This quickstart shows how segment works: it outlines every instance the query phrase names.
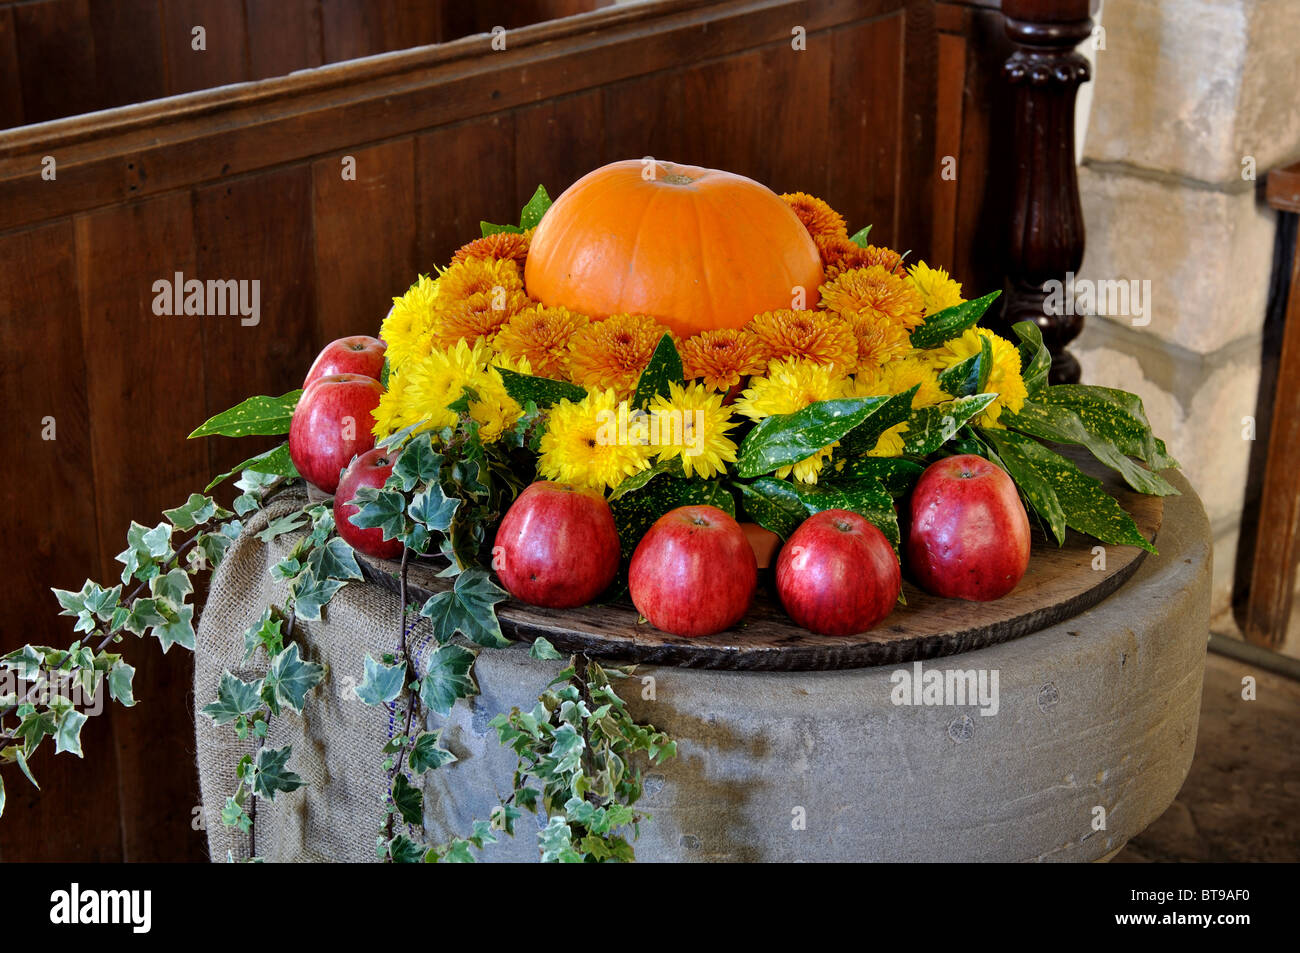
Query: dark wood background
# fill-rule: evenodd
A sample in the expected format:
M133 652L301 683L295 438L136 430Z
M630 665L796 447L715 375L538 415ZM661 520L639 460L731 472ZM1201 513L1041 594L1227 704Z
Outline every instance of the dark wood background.
M149 521L258 448L254 442L184 440L195 424L252 393L281 393L297 385L316 351L335 336L374 332L393 295L477 233L479 220L510 221L540 181L554 194L604 161L645 155L739 171L780 191L803 190L825 197L857 226L874 223L874 239L953 266L972 293L999 286L1005 110L998 95L1001 25L989 2L935 4L924 0L667 0L605 10L512 31L507 52L492 52L483 36L0 133L0 343L6 356L0 438L9 449L3 570L10 584L1 649L32 642L66 645L73 633L47 589L115 579L128 523ZM84 732L87 760L40 751L33 766L45 789L38 798L11 778L7 816L0 824L0 859L203 860L205 837L191 826L197 804L188 653L132 643L122 646L137 671L139 707L92 717ZM99 36L122 25L85 0L40 0L0 7L0 116L35 118L78 107L73 85L105 86L95 104L149 92L160 75L168 92L314 64L318 41L286 26L251 27L267 10L313 10L322 50L343 47L326 26L353 6L346 2L232 4L244 37L239 69L220 77L178 79L174 68L140 67L149 83L102 58ZM261 280L261 324L246 328L233 317L155 317L151 284L178 271L187 277ZM27 50L58 41L66 71L49 71L29 89ZM116 12L171 20L173 9L201 4L146 0L113 5ZM439 40L446 21L421 33L396 29L374 43ZM148 30L135 54L168 62L165 36ZM73 39L59 38L56 4L84 14ZM940 180L936 163L944 154L957 157L957 181ZM40 180L45 155L59 162L55 182ZM790 49L795 25L807 29L807 51ZM57 440L40 439L46 416L57 420ZM340 177L345 155L356 159L356 181ZM546 3L528 4L527 18L545 19ZM376 6L407 13L417 5L393 2ZM285 50L254 52L283 37Z

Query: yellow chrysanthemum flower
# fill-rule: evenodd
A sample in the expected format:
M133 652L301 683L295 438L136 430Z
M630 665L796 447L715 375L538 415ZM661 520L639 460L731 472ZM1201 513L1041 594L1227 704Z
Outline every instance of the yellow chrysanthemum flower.
M947 341L940 347L929 352L929 359L938 369L945 369L973 356L981 351L981 337L988 339L992 348L993 362L984 392L999 395L974 421L978 426L997 427L1000 414L1004 407L1016 414L1021 410L1028 395L1022 376L1019 352L1012 343L984 328L970 328L959 337Z
M470 417L479 423L481 436L486 442L494 441L522 415L522 409L507 393L499 372L486 365L491 353L481 345L470 346L461 340L454 347L432 351L429 355L412 361L395 376L390 377L388 391L381 397L375 432L378 437L419 422L419 431L453 426L458 415L447 407L460 399L468 386L476 395L469 402Z
M961 285L957 282L942 268L932 268L923 261L919 261L908 270L909 279L921 297L926 314L931 314L964 302Z
M728 409L722 405L723 395L713 392L705 385L694 383L686 386L670 383L669 397L657 395L649 406L652 432L660 459L680 458L685 476L705 479L725 472L726 463L735 463L738 445L726 435L734 425Z
M836 315L824 312L782 309L757 315L745 327L762 342L765 358L769 361L779 359L801 359L836 367L846 374L854 367L857 359L856 339L849 325Z
M393 307L382 322L380 335L387 345L386 355L391 369L398 369L417 353L418 343L429 331L433 325L439 299L439 281L422 274L402 296L393 298Z
M851 386L852 396L881 396L903 393L914 386L918 387L910 405L914 409L935 405L951 398L941 388L938 381L938 372L932 363L917 353L873 369L861 371L854 376Z
M844 271L820 288L823 305L828 309L844 316L854 314L881 322L890 323L909 331L923 321L923 304L920 295L908 280L888 271L881 265Z
M764 376L751 378L751 385L735 403L736 411L756 421L772 415L793 413L817 401L849 396L849 381L837 368L806 360L773 360ZM776 473L780 478L792 475L800 482L815 483L824 463L838 444L832 443L793 465L779 468Z
M791 208L813 238L847 237L846 220L827 203L820 199L803 192L781 194L781 197Z
M613 389L590 391L582 401L575 403L564 398L549 410L546 433L541 437L538 470L542 476L559 482L599 489L614 488L627 477L648 467L655 448L631 435L627 426L620 427L620 419L627 421L632 415Z
M569 345L574 333L589 322L587 316L561 307L546 307L539 304L525 309L511 317L501 329L493 342L494 347L502 354L515 359L527 359L537 375L560 380L567 380L569 364Z
M855 367L859 372L878 368L907 354L911 349L908 331L894 323L878 321L874 318L855 313L848 316L847 323L855 337L857 346L857 359Z
M569 374L571 381L589 389L612 389L620 396L630 396L662 336L668 330L646 315L618 314L601 320L591 322L575 331L570 340Z
M745 377L762 371L766 365L763 343L747 329L715 329L701 332L678 343L685 379L702 379L707 387L725 393L738 384Z

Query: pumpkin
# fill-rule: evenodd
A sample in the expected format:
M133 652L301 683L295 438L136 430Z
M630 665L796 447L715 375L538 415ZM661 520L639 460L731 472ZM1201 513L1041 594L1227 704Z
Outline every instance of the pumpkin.
M527 293L547 306L562 306L597 318L619 313L649 314L683 337L708 329L743 327L755 314L794 306L811 308L816 304L823 273L819 250L797 216L777 194L749 178L719 170L647 160L625 160L596 169L569 187L545 213L531 240L525 271ZM792 300L802 288L804 304Z

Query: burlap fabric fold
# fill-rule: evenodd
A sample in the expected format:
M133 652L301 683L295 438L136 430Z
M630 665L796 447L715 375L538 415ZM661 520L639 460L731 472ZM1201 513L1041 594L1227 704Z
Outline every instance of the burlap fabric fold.
M238 741L230 725L216 726L200 709L215 699L223 671L249 681L265 675L268 659L260 649L245 663L244 634L269 604L284 605L287 587L268 571L293 548L301 534L288 534L265 544L255 536L271 521L303 506L306 496L291 492L280 495L250 519L214 576L198 630L194 692L198 769L209 850L214 862L256 856L271 861L375 861L377 836L384 824L389 784L381 748L403 728L404 709L395 704L370 708L355 697L367 653L375 658L398 651L400 614L397 596L379 587L359 582L347 584L327 605L321 623L297 623L294 635L306 657L326 666L324 682L309 695L302 716L287 710L272 721L267 746L293 745L289 766L307 782L304 788L257 803L252 835L221 825L221 809L236 787L235 769L242 755L256 753L257 740ZM513 763L487 724L494 714L515 704L529 707L558 665L534 662L521 647L493 652L491 684L471 703L461 703L443 726L443 744L457 755L454 784L446 767L425 777L426 832L407 831L434 843L470 831L474 818L486 819L501 783L508 785ZM408 646L421 673L432 646L427 620L408 620ZM535 838L529 834L493 849L494 856L528 860L536 858Z

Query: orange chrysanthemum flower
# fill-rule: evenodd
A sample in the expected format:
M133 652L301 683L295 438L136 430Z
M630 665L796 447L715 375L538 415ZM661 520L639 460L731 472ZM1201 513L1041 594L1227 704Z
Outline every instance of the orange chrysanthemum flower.
M870 245L862 247L845 237L816 240L826 273L827 280L831 280L844 271L878 265L891 272L902 275L904 271L900 254L886 247Z
M855 315L881 322L894 324L908 331L923 322L923 301L912 283L878 265L844 271L820 288L823 306L845 317Z
M575 332L589 322L587 316L564 308L536 305L519 312L509 319L493 342L498 351L515 360L528 359L534 374L559 380L567 379L569 364L569 344Z
M459 263L471 258L477 258L491 260L512 260L520 269L525 265L533 229L522 233L500 232L479 238L464 245L456 251L453 257L453 263Z
M659 341L668 330L646 315L618 314L580 327L570 338L569 374L572 381L590 389L612 389L621 397L631 393Z
M857 345L856 371L873 370L907 355L910 350L910 341L908 333L904 328L891 322L883 322L859 313L854 313L847 316L846 320L855 337Z
M847 239L847 228L845 219L823 200L802 192L781 194L782 199L789 205L814 239L839 237Z
M711 389L725 393L738 384L746 376L762 371L766 365L763 343L749 330L715 329L701 332L678 343L685 379L702 378L705 385Z
M442 349L454 346L463 339L470 347L479 342L493 344L498 333L508 320L532 303L521 290L505 294L491 294L477 292L467 298L450 302L436 311L428 342L429 349Z
M804 359L820 365L833 366L847 373L856 364L857 354L855 337L848 324L837 316L823 312L807 310L797 311L784 309L758 315L745 327L761 341L765 361L786 358Z

